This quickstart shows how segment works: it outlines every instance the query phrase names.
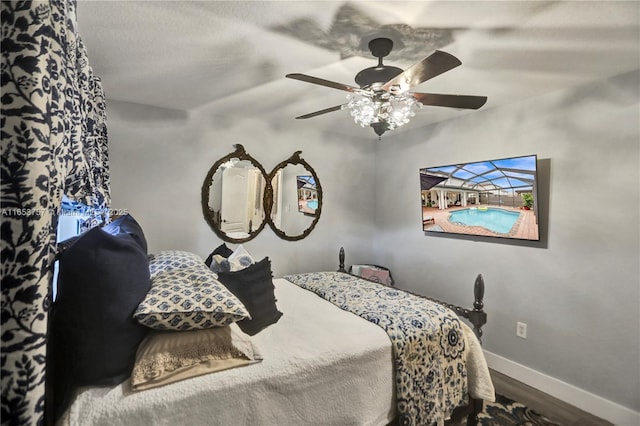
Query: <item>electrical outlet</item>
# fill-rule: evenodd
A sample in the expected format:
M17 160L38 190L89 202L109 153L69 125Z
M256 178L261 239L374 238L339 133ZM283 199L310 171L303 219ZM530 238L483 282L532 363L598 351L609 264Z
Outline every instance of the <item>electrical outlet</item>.
M516 333L517 336L522 338L525 339L527 338L527 324L522 322L517 322Z

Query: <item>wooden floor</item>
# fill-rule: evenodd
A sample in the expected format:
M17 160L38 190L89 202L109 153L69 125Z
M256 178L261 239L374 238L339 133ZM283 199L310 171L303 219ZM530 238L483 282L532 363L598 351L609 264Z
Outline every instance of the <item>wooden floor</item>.
M496 392L497 393L519 402L527 406L557 423L563 426L612 426L613 424L607 421L594 416L544 393L525 384L493 370L490 370Z

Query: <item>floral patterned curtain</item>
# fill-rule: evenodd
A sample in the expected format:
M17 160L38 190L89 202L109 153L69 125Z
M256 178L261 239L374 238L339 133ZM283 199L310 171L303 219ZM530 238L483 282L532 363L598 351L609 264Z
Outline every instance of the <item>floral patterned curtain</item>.
M94 207L96 225L107 216L110 201L105 106L101 83L89 67L86 51L77 31L75 1L45 0L41 1L2 1L2 41L1 95L2 111L1 200L2 218L1 226L2 288L0 340L2 345L0 360L2 377L1 412L2 424L44 424L46 347L47 325L56 237L56 229L62 195Z

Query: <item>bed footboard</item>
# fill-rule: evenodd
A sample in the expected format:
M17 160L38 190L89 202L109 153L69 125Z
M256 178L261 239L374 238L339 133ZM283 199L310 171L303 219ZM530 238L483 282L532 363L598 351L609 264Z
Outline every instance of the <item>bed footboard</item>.
M419 296L441 304L454 311L459 316L466 318L473 326L473 330L480 343L483 332L482 327L487 321L487 315L483 309L484 305L483 298L484 298L485 286L483 278L481 274L478 274L475 281L473 290L474 296L473 309L469 309L454 305L429 297L422 295ZM345 251L343 247L341 247L339 253L339 265L338 272L349 273L345 268Z

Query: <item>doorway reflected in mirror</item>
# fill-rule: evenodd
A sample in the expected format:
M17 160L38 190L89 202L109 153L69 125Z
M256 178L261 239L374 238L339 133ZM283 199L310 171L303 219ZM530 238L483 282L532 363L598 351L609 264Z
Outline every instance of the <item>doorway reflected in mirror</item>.
M247 241L255 237L266 224L266 208L265 203L267 188L267 176L261 165L247 153L241 145L236 145L236 151L224 157L215 163L208 173L202 188L202 202L205 219L213 230L225 241L239 243Z

